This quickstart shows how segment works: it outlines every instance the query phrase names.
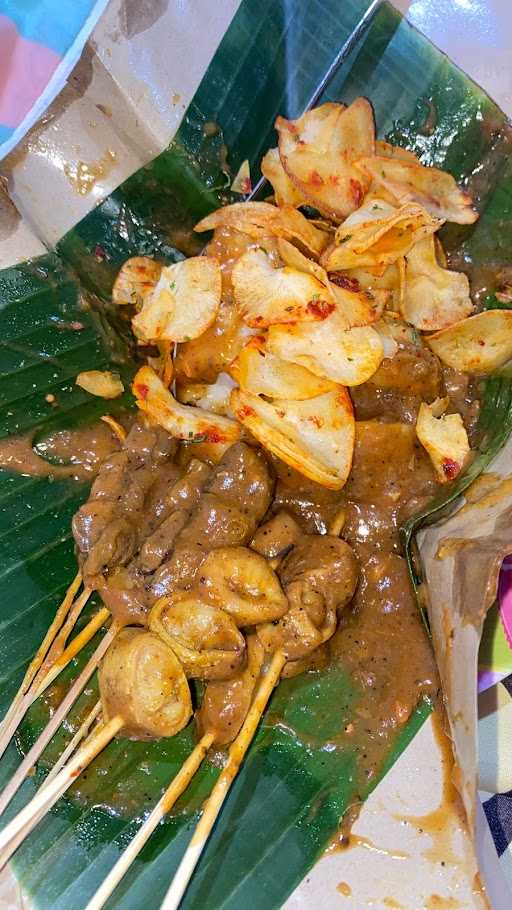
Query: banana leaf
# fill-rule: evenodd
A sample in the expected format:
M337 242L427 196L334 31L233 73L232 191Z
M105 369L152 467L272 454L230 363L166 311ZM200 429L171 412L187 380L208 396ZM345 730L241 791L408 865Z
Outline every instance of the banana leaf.
M299 0L243 0L170 147L128 180L59 242L57 252L0 273L1 436L34 429L37 433L97 416L98 405L72 383L81 368L116 368L129 380L132 360L126 333L108 305L109 292L119 263L131 254L148 253L170 262L195 252L199 246L191 231L194 221L230 197L226 169L234 174L248 157L255 181L259 157L275 140L271 128L276 113L297 116L364 10L367 3ZM357 785L356 755L348 749L322 749L354 715L361 692L340 666L323 672L283 682L273 697L270 709L230 795L183 904L184 908L280 907L326 846L346 809L370 791ZM446 230L444 241L451 258L473 268L492 265L493 274L511 259L512 174L505 117L488 97L389 6L382 7L368 32L327 88L323 100L349 100L363 93L373 101L380 135L420 153L424 161L446 169L476 192L482 217L475 227ZM61 800L14 858L16 873L37 907L61 910L84 905L191 748L191 731L187 730L167 743L112 743L65 800ZM5 709L76 568L70 534L70 517L87 495L87 486L0 473L1 711ZM156 832L109 903L112 908L157 908L189 838L201 804L219 770L207 761L190 790ZM465 476L402 531L407 550L420 522L437 519L506 440L512 424L512 385L505 373L485 383L479 431L479 455ZM20 733L19 746L25 752L46 721L52 705L44 699L32 708ZM431 709L422 703L391 747L382 775L399 756ZM34 791L59 747L55 741L6 814L6 821ZM13 745L0 765L0 786L7 780L18 758ZM75 717L81 717L97 697L92 683L76 705ZM84 653L62 677L62 688L79 672ZM53 393L60 404L57 413L44 396Z

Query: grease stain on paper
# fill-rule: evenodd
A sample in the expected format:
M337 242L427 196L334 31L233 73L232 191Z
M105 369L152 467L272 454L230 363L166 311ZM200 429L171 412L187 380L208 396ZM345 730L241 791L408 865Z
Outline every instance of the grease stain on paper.
M416 827L418 833L429 835L432 844L423 854L425 859L435 864L446 864L461 865L464 860L453 851L453 839L456 831L466 824L460 796L454 784L454 761L450 741L443 727L443 721L440 711L435 711L432 717L433 728L441 754L443 777L441 802L437 808L423 815L418 816L406 815L395 815L396 819ZM425 904L425 910L433 910L437 907L441 910L442 904ZM459 906L447 904L446 907ZM437 899L439 895L431 895Z
M169 5L168 0L125 0L120 10L119 18L122 32L125 37L130 39L142 33L151 27L163 16Z
M98 180L107 177L115 165L117 158L116 153L109 148L102 157L95 162L89 163L80 160L75 164L65 164L63 168L64 173L71 185L79 195L84 196L89 194L95 186Z

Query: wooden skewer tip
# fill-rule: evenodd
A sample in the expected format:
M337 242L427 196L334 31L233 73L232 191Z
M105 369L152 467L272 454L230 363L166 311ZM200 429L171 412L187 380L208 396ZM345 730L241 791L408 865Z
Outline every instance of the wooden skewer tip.
M237 774L243 759L251 743L264 710L286 662L286 656L278 650L274 655L266 672L261 681L240 732L230 747L228 760L211 793L205 808L168 891L161 906L161 910L177 910L223 804L231 785Z
M82 692L116 634L117 629L114 622L54 713L51 719L23 760L13 776L0 795L0 816L9 804L29 772L31 767L35 764L74 703ZM2 840L2 835L0 835L0 851Z
M15 696L0 725L0 757L2 756L16 730L24 716L31 702L27 697L34 680L46 657L49 650L61 628L73 604L75 596L82 582L82 577L79 571L70 585L62 602L56 612L55 616L46 633L36 653L30 662L22 682Z
M87 905L85 910L100 910L118 885L162 819L171 809L181 794L185 791L201 764L214 740L213 732L207 732L203 736L185 762L142 826Z

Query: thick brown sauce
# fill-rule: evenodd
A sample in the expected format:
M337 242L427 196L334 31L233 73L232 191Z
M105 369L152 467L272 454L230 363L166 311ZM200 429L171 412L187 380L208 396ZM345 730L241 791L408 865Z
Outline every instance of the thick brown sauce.
M44 441L45 457L40 456L32 447L33 434L12 437L0 440L0 468L30 476L41 477L70 478L82 481L90 480L97 472L102 462L120 447L120 443L108 425L101 421L91 426L74 430L63 430L48 436Z
M358 423L353 468L349 481L342 493L333 493L310 483L285 466L278 466L280 477L277 488L274 508L284 505L309 532L324 533L343 507L346 521L341 534L354 549L360 561L360 581L352 605L342 614L338 630L329 645L330 659L339 662L351 676L360 694L353 721L340 734L340 746L346 745L358 753L359 782L361 789L376 776L394 738L423 696L436 697L439 687L433 654L410 585L405 561L399 550L398 525L435 491L436 483L428 459L416 441L414 427L396 423L382 423L371 420Z

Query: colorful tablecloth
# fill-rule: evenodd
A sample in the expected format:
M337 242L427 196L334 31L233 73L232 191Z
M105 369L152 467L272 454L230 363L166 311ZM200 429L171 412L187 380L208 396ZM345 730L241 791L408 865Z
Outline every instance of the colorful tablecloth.
M63 87L71 71L78 60L87 39L109 0L0 0L0 159L8 153L42 114Z
M505 878L512 889L512 558L508 556L503 565L500 577L498 603L492 608L487 617L480 649L479 690L479 760L480 796Z

